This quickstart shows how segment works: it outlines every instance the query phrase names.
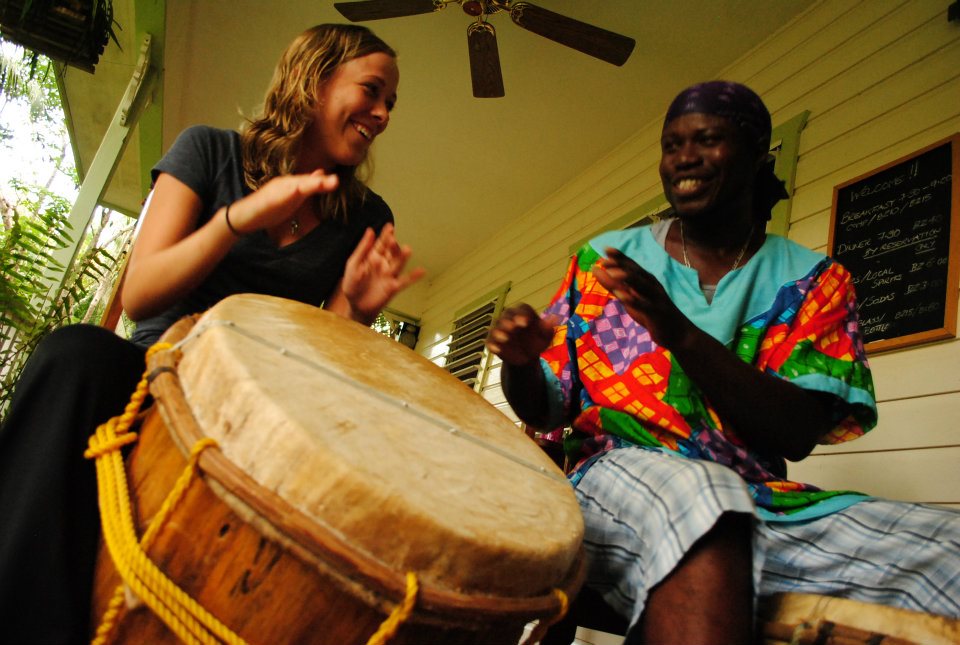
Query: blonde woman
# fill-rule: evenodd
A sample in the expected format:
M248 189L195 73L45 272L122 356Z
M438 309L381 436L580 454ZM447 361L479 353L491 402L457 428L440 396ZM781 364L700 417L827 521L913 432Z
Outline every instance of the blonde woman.
M368 30L360 26L319 25L298 36L283 53L267 93L262 115L249 123L242 133L197 125L184 131L152 172L154 184L121 293L125 311L138 324L130 342L94 326L71 326L52 333L38 347L21 376L6 424L0 431L0 554L0 619L11 642L75 643L87 639L91 581L99 529L93 464L81 458L85 440L97 424L121 411L143 368L144 352L177 318L204 310L229 295L245 292L269 294L323 307L364 324L370 324L390 298L420 277L421 271L404 272L411 250L396 243L390 208L362 182L361 172L372 142L386 129L396 100L399 74L394 50Z

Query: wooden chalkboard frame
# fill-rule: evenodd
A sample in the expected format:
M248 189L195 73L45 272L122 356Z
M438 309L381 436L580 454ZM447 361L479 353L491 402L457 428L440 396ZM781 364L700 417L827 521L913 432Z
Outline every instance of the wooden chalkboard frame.
M941 325L924 330L895 337L868 342L864 346L868 353L875 353L908 347L919 344L956 337L958 298L960 294L960 186L957 181L960 176L960 133L956 133L834 187L829 234L828 253L835 257L838 226L838 200L841 192L853 185L865 182L876 175L899 165L905 165L928 152L946 144L950 144L950 202L948 251L945 300L943 304L943 321ZM861 293L862 286L858 286L858 299L862 300L865 294ZM836 258L842 263L842 258Z

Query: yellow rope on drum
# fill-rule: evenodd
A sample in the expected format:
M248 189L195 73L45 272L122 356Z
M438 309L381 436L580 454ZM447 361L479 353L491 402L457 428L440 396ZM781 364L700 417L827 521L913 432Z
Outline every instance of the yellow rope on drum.
M401 625L412 615L420 585L414 572L407 572L406 595L404 599L381 625L377 632L369 638L366 645L386 645L395 635ZM522 645L532 645L539 642L546 633L547 629L564 618L569 608L569 601L566 593L559 589L554 589L553 594L558 600L560 606L557 613L548 620L542 618Z
M101 425L90 439L85 457L96 459L99 500L104 540L119 574L124 581L115 592L94 637L94 644L105 643L112 637L125 594L124 585L143 601L184 642L198 645L222 642L239 645L242 640L178 587L147 557L146 552L195 475L200 451L217 443L209 438L199 441L192 450L186 467L141 540L137 539L133 521L125 469L120 448L136 440L137 436L129 430L147 394L148 376L145 372L123 414ZM171 347L169 343L158 343L148 350L147 357Z
M401 625L412 615L419 589L419 585L416 575L412 572L408 572L406 578L406 594L404 599L393 611L381 625L377 632L368 639L367 645L384 645L392 639Z

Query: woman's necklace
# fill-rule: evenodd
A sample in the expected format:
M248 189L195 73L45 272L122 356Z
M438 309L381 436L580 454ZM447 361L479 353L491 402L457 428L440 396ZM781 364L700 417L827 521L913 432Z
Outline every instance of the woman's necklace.
M301 229L300 217L299 212L293 215L289 223L289 231L292 237L297 237ZM319 214L320 204L318 197L315 195L310 203L309 213L313 215L319 222L321 218Z
M752 239L754 229L754 225L752 225L744 244L740 250L729 271L737 269ZM687 268L693 268L688 257L685 241L683 221L681 218L679 222L683 262Z

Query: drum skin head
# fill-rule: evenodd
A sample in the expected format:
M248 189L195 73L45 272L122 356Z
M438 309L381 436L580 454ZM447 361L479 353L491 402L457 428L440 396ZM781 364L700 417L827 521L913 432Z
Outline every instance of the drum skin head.
M415 571L424 583L457 592L531 596L562 584L576 565L583 534L582 518L572 488L549 458L502 413L464 384L422 356L364 326L313 306L266 296L244 294L227 298L203 315L180 346L179 381L191 413L203 434L216 440L224 457L262 488L280 497L304 517L394 571ZM231 490L229 494L243 500L246 491Z

